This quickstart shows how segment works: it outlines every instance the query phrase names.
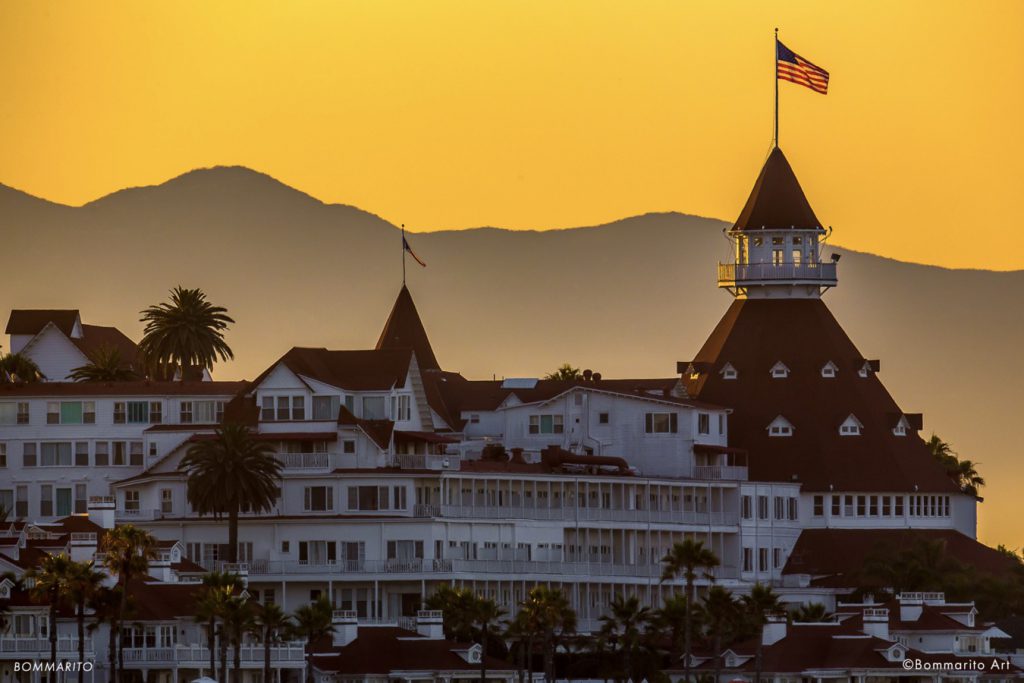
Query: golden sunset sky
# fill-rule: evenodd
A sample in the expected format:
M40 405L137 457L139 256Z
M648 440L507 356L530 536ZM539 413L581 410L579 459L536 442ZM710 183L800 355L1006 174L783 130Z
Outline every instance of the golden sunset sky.
M773 95L773 26L791 49L832 72L830 92L824 97L789 83L781 83L781 141L820 217L835 228L835 243L906 260L956 267L1024 269L1024 240L1018 207L1024 170L1024 2L892 2L569 2L247 2L7 2L0 7L0 182L51 200L77 205L124 187L159 183L193 168L227 163L250 166L325 201L352 204L419 231L490 226L539 229L591 225L651 211L678 211L734 220L770 145Z

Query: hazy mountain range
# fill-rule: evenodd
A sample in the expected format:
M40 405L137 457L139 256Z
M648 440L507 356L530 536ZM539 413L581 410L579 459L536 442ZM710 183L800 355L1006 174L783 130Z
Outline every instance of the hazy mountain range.
M252 378L292 345L362 348L373 346L401 282L400 237L394 225L355 207L325 204L253 170L225 167L194 171L157 186L122 190L81 207L60 206L0 185L0 227L4 248L0 311L16 308L80 308L84 322L115 325L137 340L141 331L137 311L162 299L173 285L201 286L216 303L227 306L237 321L229 336L237 358L214 373L220 378ZM597 227L537 232L487 228L408 235L426 270L408 260L408 281L442 366L472 377L537 376L566 361L613 376L671 376L677 360L690 360L728 305L729 295L715 287L715 263L730 254L721 221L673 213L644 215ZM1015 425L1024 404L1019 395L1024 378L1024 272L950 270L901 262L840 249L840 286L825 298L866 357L882 359L882 378L906 412L924 412L926 435L934 430L977 463L989 482L980 524L983 541L1021 546L1024 530L1015 518L1024 465L1019 463Z

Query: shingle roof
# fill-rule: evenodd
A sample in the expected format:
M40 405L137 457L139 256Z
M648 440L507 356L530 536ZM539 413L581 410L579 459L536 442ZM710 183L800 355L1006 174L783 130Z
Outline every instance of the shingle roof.
M439 366L420 317L407 287L403 284L376 345L377 350L411 349L415 352L420 368L438 370Z
M788 161L780 148L775 147L769 155L755 183L750 195L733 228L737 231L748 231L764 229L811 229L821 227L821 223L814 213Z
M388 390L395 386L403 385L409 369L412 353L410 349L392 350L330 350L322 348L293 347L251 383L254 388L259 385L277 365L282 364L297 375L304 376L339 388L357 391Z
M75 323L79 318L79 311L75 309L16 309L11 312L6 328L6 334L13 335L37 335L50 321L67 336L70 337Z
M756 481L801 481L805 491L910 491L955 493L959 491L916 434L894 435L892 414L903 412L873 372L862 378L852 368L863 366L865 360L823 302L817 299L768 300L735 300L694 359L706 369L697 380L687 379L687 392L695 398L734 409L729 422L729 445L749 450L749 477ZM767 426L780 414L796 427L791 437L769 437ZM859 436L843 436L838 428L851 413L865 426ZM787 378L773 378L770 369L780 360L791 369ZM840 367L834 378L822 377L820 369L830 360ZM738 371L737 379L725 379L719 371L728 362Z
M469 649L470 645L446 640L418 637L415 632L393 627L371 627L359 627L357 638L347 645L340 647L321 648L320 651L332 651L337 654L327 655L321 654L314 657L315 667L321 671L346 676L373 674L387 675L392 672L413 671L478 671L481 665L468 663L456 651ZM486 659L487 668L492 671L501 670L511 671L515 668L507 662L489 655Z
M82 324L83 334L81 338L72 338L71 340L87 358L93 359L95 354L102 349L116 349L120 354L122 365L126 367L130 366L141 367L138 363L138 347L132 340L115 327Z

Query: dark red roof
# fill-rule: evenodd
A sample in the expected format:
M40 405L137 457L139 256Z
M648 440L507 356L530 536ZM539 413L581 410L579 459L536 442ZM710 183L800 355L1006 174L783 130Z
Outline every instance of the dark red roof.
M194 616L196 612L196 602L201 584L195 583L160 583L139 579L129 582L127 592L131 606L131 621L165 621L177 618Z
M247 382L219 381L204 382L200 381L161 381L139 380L137 381L103 382L42 382L16 385L10 384L0 386L0 396L14 396L37 397L52 396L75 397L108 396L232 396L248 386Z
M353 426L358 427L382 449L387 449L390 444L394 427L394 422L387 420L368 420L357 417L342 404L339 410L338 424L342 426Z
M332 655L319 654L312 659L316 668L323 672L330 672L344 676L361 676L369 674L388 675L392 672L413 671L478 671L481 665L468 662L455 652L468 649L472 645L445 640L418 637L415 632L393 627L361 626L355 639L346 646L325 649L336 653ZM514 670L513 666L507 662L489 655L485 660L488 670Z
M769 155L755 183L751 193L733 228L737 231L747 231L765 229L809 229L820 228L821 224L814 213L788 161L780 148L775 147Z
M92 360L101 349L115 349L119 352L123 367L129 367L134 365L138 367L138 348L136 344L116 327L90 325L82 324L83 334L81 338L71 338L71 340L88 359Z
M701 400L733 408L729 423L729 445L749 451L749 477L756 481L800 481L805 491L959 492L922 440L912 431L903 436L894 435L892 414L903 412L873 372L862 378L853 368L863 366L865 360L823 302L817 299L735 300L697 355L695 362L707 369L695 380L687 378L687 392ZM779 414L795 426L790 437L770 437L767 427ZM838 428L851 413L864 425L860 436L841 436ZM772 378L771 369L780 360L791 370L786 378ZM831 360L839 369L834 378L821 377L821 368ZM737 379L725 379L720 371L729 362L738 372Z
M947 555L984 573L1000 576L1013 572L1017 564L1012 558L952 529L921 530L917 529L806 529L801 532L783 570L783 574L806 574L812 576L816 585L849 588L858 586L857 573L863 565L865 558L875 553L911 547L917 541L943 541Z
M6 334L13 335L37 335L50 321L67 336L70 337L75 323L79 318L79 311L75 309L27 309L19 310L12 310L6 328Z
M407 287L403 284L376 345L376 350L410 349L414 351L421 370L431 369L438 370L439 366L418 312Z
M254 388L260 384L278 364L282 364L297 375L308 377L332 386L357 391L388 390L395 386L404 385L412 355L410 350L330 350L323 348L294 347L251 383Z

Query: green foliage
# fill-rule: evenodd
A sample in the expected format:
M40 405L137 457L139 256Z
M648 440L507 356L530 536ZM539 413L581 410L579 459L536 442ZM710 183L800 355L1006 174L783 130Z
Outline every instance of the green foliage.
M35 383L46 379L35 362L30 358L20 353L0 355L0 384Z
M87 364L73 369L69 378L76 382L108 382L132 380L138 377L130 365L122 358L119 348L104 346L96 350L91 356Z
M151 376L157 377L162 373L180 372L182 379L201 379L203 370L211 370L215 361L233 359L233 352L224 339L224 333L234 320L227 315L227 309L211 304L201 289L186 289L179 286L171 290L170 301L149 307L141 312L140 322L145 323L144 336L138 347Z
M554 371L545 375L544 379L553 380L577 380L582 378L582 373L580 369L575 367L568 363L565 363Z
M985 486L985 479L977 472L976 464L969 460L961 460L958 455L949 444L933 433L927 444L933 456L942 466L947 474L956 484L964 494L979 498L979 488Z

